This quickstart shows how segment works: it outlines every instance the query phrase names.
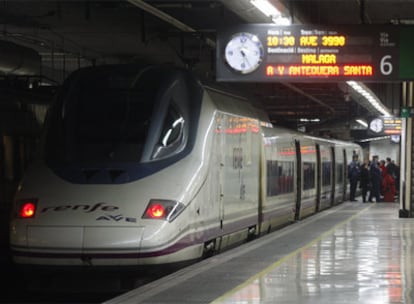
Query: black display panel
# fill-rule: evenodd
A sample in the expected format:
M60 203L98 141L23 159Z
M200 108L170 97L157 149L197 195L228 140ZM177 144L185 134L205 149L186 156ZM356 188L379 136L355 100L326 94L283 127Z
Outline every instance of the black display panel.
M414 79L414 27L409 26L377 25L321 26L303 25L281 26L270 24L245 24L226 29L218 32L216 61L217 73L217 81L261 82L284 81L288 82L321 81L345 81L349 80L364 81L398 81Z

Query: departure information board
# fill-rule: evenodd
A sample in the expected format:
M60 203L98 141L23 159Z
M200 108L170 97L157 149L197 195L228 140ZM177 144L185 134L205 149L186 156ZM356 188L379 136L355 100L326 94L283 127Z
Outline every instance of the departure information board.
M368 126L368 130L375 135L399 135L401 134L402 126L402 119L397 117L376 117L369 122Z
M226 29L218 32L216 61L217 73L217 81L261 82L284 81L288 82L321 81L344 81L348 80L367 81L398 81L414 79L414 27L406 26L380 25L361 25L339 26L332 27L304 25L278 26L270 24L245 24Z

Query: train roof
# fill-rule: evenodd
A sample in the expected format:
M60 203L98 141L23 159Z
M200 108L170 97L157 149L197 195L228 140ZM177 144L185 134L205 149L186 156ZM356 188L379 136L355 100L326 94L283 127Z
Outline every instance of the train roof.
M210 86L204 86L205 89L218 109L224 112L232 113L238 115L245 116L257 119L267 126L271 126L270 120L267 114L264 110L257 107L247 98L239 95L233 94L229 92Z

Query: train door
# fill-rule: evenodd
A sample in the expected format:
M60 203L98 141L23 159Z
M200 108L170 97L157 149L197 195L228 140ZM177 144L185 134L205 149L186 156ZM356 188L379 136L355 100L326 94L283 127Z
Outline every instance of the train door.
M290 135L284 134L279 134L272 129L262 128L263 134L261 176L261 191L260 204L258 209L259 213L260 229L260 234L272 231L295 220L296 208L296 164L296 154L295 142Z
M347 179L348 173L348 165L347 154L345 149L342 150L343 154L343 186L342 190L343 196L343 201L344 201L348 200L347 193L348 177Z
M205 201L199 206L198 213L203 214L204 221L198 223L198 226L194 228L199 231L203 231L205 228L205 223L209 223L214 226L215 233L212 235L208 235L205 243L204 254L205 256L209 256L220 250L221 244L221 240L220 236L223 225L223 216L224 212L223 205L223 195L224 191L223 186L223 170L225 158L224 157L224 134L226 122L225 121L225 116L221 113L216 113L214 123L214 129L209 158L210 158L210 164L206 181L203 187L205 190Z
M342 147L337 147L335 151L335 191L334 204L338 204L344 201L345 197L346 184L345 175L346 166L345 165L345 151Z
M223 114L222 121L222 130L220 136L220 149L221 153L220 170L220 222L221 232L223 236L220 241L221 248L227 247L235 243L241 242L247 238L249 233L253 233L258 223L259 179L259 143L260 137L258 121L250 118Z
M320 178L320 200L319 211L328 208L332 206L333 202L333 193L335 189L333 181L334 180L333 175L335 171L334 168L333 159L334 149L330 146L326 144L320 144L320 169L321 173Z
M321 156L320 145L318 144L315 145L316 153L316 199L316 211L317 213L320 209L321 195L321 184L322 180L321 171Z
M302 186L302 160L301 155L300 142L297 140L295 140L296 158L296 192L296 199L295 216L295 220L299 220L300 216L301 204L301 198L302 190L301 192Z
M336 160L335 153L335 148L333 147L332 146L330 150L331 154L331 167L330 165L331 173L331 191L330 202L330 206L333 206L335 201L336 189L336 174L335 165L336 167L335 158Z
M308 138L302 138L300 147L301 161L301 169L300 173L301 179L301 190L299 219L303 218L315 213L317 204L316 202L317 194L317 156L315 142Z
M224 187L223 180L225 161L225 133L227 122L226 116L221 113L217 114L216 127L216 135L215 133L216 139L214 145L217 152L216 158L216 162L218 174L217 173L218 184L217 182L218 187L216 190L217 199L218 203L218 211L219 209L218 218L221 230L223 228L224 206L223 202L224 192ZM214 184L214 181L211 182Z

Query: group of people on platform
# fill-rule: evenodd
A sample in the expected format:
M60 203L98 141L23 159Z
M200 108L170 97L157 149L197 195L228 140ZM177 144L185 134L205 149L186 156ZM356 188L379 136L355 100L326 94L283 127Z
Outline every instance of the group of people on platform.
M350 201L357 201L355 197L359 182L359 188L361 189L363 202L373 202L374 198L376 203L382 201L385 202L394 202L399 188L399 178L400 174L398 165L388 157L384 160L380 160L377 155L373 156L372 161L365 161L364 163L360 164L358 160L358 155L353 155L353 159L348 166L348 177L350 184Z

